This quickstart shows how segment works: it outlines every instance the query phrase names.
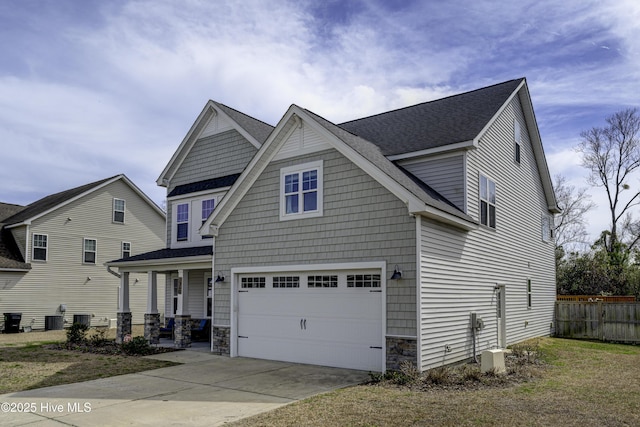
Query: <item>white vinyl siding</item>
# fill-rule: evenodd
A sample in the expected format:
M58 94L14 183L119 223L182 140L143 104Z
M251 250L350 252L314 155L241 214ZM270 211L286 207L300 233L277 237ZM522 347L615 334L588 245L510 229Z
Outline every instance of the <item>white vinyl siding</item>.
M474 312L484 321L485 327L478 332L477 353L497 345L496 300L496 286L505 286L506 316L506 345L512 344L534 336L549 335L552 329L555 294L555 262L553 246L543 242L540 236L540 213L545 211L547 204L537 169L519 167L513 160L513 120L517 118L524 129L524 122L518 98L514 98L480 140L478 149L467 152L469 215L480 219L480 173L485 174L499 184L499 224L495 230L483 227L468 233L422 218L421 259L421 368L427 369L471 358L470 312ZM528 133L523 131L522 164L535 164ZM531 279L531 291L534 299L532 307L528 309L527 279ZM445 344L451 348L451 352L444 352Z
M424 182L461 210L466 212L465 185L465 154L459 154L452 156L444 156L433 159L428 159L410 160L398 163L405 169Z
M2 304L23 315L21 326L31 326L35 331L44 329L45 316L60 314L59 309L60 304L66 304L65 320L71 323L74 314L96 314L91 320L91 326L108 326L110 319L116 319L117 301L117 290L120 284L119 279L108 272L102 263L121 258L123 241L130 242L137 253L155 250L166 246L164 217L143 200L132 188L122 181L115 181L107 186L37 219L32 221L27 235L26 226L11 230L23 232L19 239L23 242L28 238L29 251L27 255L31 259L32 234L48 235L48 262L32 262L30 271L23 275L14 288L2 290ZM147 305L147 274L130 274L130 304L134 324L143 324ZM86 264L82 262L84 237L96 239L98 243L98 264ZM113 197L126 200L127 215L125 225L113 223ZM164 294L159 292L158 307L164 307ZM159 283L165 282L159 274ZM135 279L140 279L134 286Z

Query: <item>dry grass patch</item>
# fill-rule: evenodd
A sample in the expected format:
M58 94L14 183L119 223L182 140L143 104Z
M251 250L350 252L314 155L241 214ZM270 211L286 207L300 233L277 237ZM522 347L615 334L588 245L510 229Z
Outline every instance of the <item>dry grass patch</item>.
M6 334L2 337L4 342L0 341L0 394L56 385L66 384L119 375L138 372L174 365L176 363L143 358L118 355L95 354L90 352L84 352L65 350L59 345L65 338L59 333L47 335L47 333ZM54 337L53 341L47 340Z
M426 387L423 380L400 385L393 383L362 385L311 398L262 415L239 421L234 426L422 426L489 426L498 425L543 426L555 425L572 426L640 426L640 347L597 343L549 338L540 340L536 346L539 358L545 360L545 365L532 363L523 365L521 373L528 372L516 381L504 381L479 385L480 381L472 379L470 388L460 385L459 379L469 375L469 367L448 368L457 372L438 376L443 384Z

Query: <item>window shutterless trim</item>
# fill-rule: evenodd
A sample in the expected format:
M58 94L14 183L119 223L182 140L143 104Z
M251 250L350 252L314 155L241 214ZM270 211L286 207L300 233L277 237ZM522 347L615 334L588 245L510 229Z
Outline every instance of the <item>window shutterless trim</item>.
M82 260L83 264L87 264L96 265L97 263L97 239L91 238L83 238L83 245ZM86 247L87 242L91 242L90 241L94 242L94 246L93 250L87 250L87 245ZM87 254L91 254L92 253L93 255L93 261L87 261Z
M113 223L121 224L125 224L126 201L124 199L114 198L113 201L113 208L112 219ZM118 202L122 202L122 206L117 206L121 203ZM121 216L121 221L120 219Z
M280 187L279 191L280 203L280 220L285 220L298 219L323 216L323 161L319 160L313 162L282 168L280 171ZM315 200L315 208L311 205L307 207L307 203L313 203Z
M48 262L48 235L40 233L34 233L32 236L32 242L31 257L32 261L41 262ZM44 259L40 257L41 258L35 258L36 249L40 251L44 251ZM36 245L36 237L39 237L39 245ZM44 243L44 246L41 244Z

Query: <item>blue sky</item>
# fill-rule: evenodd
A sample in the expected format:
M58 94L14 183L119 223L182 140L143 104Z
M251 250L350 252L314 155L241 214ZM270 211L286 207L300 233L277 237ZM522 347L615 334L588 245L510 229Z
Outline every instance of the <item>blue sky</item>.
M155 185L157 178L208 99L214 99L273 125L293 102L336 123L526 76L551 172L565 174L573 185L586 187L585 172L572 148L579 142L579 131L604 124L604 117L623 108L640 105L640 3L634 0L602 1L575 0L555 1L290 1L197 1L0 0L0 201L25 205L43 196L123 172L160 205L164 199L164 189ZM593 199L601 207L591 216L589 229L594 235L607 226L605 198L593 189Z

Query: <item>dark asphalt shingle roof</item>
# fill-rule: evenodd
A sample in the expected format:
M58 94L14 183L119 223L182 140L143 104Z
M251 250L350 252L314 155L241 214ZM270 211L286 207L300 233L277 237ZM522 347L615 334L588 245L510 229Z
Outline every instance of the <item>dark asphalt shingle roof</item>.
M236 110L223 104L213 101L212 102L221 109L231 118L235 121L246 131L256 139L261 144L265 142L267 138L274 128L274 127L261 121Z
M197 256L213 255L213 248L211 244L206 246L185 248L170 249L172 248L166 248L132 256L127 258L120 259L112 261L112 263L159 260L165 259L179 258Z
M425 183L417 184L419 180L408 172L403 170L384 156L378 146L362 138L351 133L308 110L305 110L310 116L326 129L377 167L388 176L392 178L426 204L430 206L475 224L475 220L466 214L438 193Z
M27 270L31 269L30 264L24 262L24 259L10 231L4 228L3 229L3 224L0 224L0 269L16 269Z
M5 203L0 202L0 222L1 222L6 218L8 218L16 214L26 208L25 207L25 206L18 205Z
M54 194L46 196L43 198L28 205L21 211L7 218L3 222L7 225L17 224L34 217L92 189L120 175L112 177L108 178Z
M339 124L338 126L377 145L385 156L409 153L456 143L470 141L475 138L524 79L520 78L464 93Z
M240 173L225 176L182 185L176 187L169 193L167 197L172 197L202 191L211 190L219 188L229 187L233 185L240 175Z

